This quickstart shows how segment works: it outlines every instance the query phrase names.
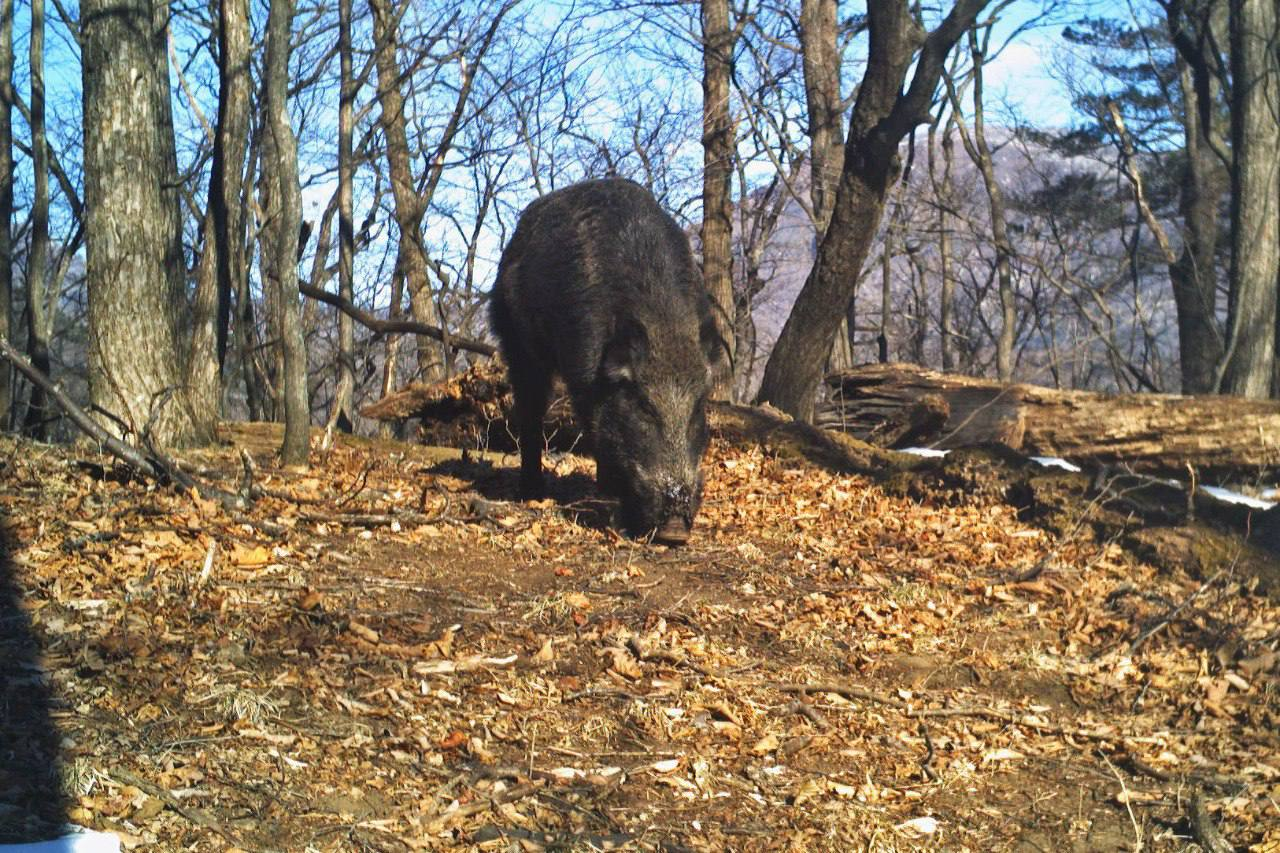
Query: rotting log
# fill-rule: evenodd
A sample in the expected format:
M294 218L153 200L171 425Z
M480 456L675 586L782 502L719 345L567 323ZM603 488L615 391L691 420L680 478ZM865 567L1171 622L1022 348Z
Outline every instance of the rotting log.
M426 444L464 447L507 452L516 449L516 430L507 423L513 404L513 398L505 367L500 359L494 358L440 382L411 384L361 409L359 414L371 419L390 422L419 418L420 439ZM563 388L557 386L544 421L544 437L550 450L567 450L579 445L582 433L574 419L571 405Z
M1025 454L1062 456L1076 462L1128 467L1144 473L1186 476L1188 464L1205 476L1236 481L1280 476L1280 402L1217 396L1185 396L1150 394L1111 395L1080 391L1064 391L1023 384L1007 384L932 371L904 363L864 365L827 377L827 401L814 418L817 426L845 431L865 441L887 447L924 446L947 449L998 442Z

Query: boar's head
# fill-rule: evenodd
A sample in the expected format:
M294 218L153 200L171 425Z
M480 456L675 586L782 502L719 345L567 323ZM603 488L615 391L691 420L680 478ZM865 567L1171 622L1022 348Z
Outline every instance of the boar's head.
M701 502L703 483L700 464L708 443L706 407L709 388L708 335L714 336L714 326L706 319L699 328L697 316L659 324L628 318L621 320L605 348L592 415L594 449L600 489L618 499L621 524L633 536L654 535L659 542L678 545L687 540Z

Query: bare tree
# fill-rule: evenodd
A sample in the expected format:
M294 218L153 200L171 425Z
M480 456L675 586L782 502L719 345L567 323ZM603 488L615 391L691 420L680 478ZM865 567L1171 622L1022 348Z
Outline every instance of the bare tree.
M243 177L247 150L251 91L249 13L248 0L219 0L217 21L218 69L218 108L204 222L202 228L203 241L192 314L192 333L187 362L187 382L195 416L210 430L220 413L230 317L232 293L241 291L241 281L246 277L244 228L242 215Z
M306 465L309 446L310 409L307 391L306 353L300 314L297 270L301 203L298 170L297 144L288 108L290 35L294 12L293 0L271 0L268 17L264 87L266 91L266 124L264 135L270 157L264 157L264 166L270 165L266 177L271 186L269 216L272 223L270 247L274 255L269 268L276 279L273 283L277 301L277 319L282 359L281 391L284 403L285 427L281 456L285 465Z
M454 15L444 21L437 32L425 34L425 46L417 49L404 69L396 54L403 47L398 26L408 4L395 5L389 0L368 0L373 17L374 47L378 82L377 93L398 231L396 275L408 295L415 319L422 324L441 327L441 316L430 285L431 260L421 234L422 221L432 203L460 128L466 116L477 77L502 21L518 0L506 0L493 11L487 23L461 35L459 43L441 61L431 56L429 47L448 38L450 29L458 22ZM456 63L458 76L454 102L437 140L416 139L426 164L421 175L414 174L413 153L408 133L406 99L400 88L408 83L419 66L429 63L441 68L446 63ZM429 382L446 374L451 354L447 342L440 345L419 340L419 371ZM398 311L399 303L393 299L392 312Z
M1278 15L1274 0L1232 0L1230 7L1230 34L1232 79L1231 118L1233 153L1231 222L1232 228L1232 254L1227 347L1220 370L1222 392L1262 399L1269 395L1276 352L1277 275L1280 271L1280 171L1275 158L1280 145L1280 53L1277 49Z
M1163 3L1169 35L1175 49L1185 150L1186 154L1180 177L1179 211L1182 221L1182 248L1168 270L1178 313L1181 381L1183 394L1208 393L1216 390L1215 366L1221 358L1224 342L1217 314L1219 211L1229 183L1223 124L1220 44L1224 3L1219 0L1169 0Z
M12 119L13 93L12 81L14 62L13 31L14 0L0 0L0 338L7 342L13 340L12 313L13 258L13 241L12 222L14 203L14 173ZM7 424L12 415L14 378L12 368L6 363L0 370L0 426Z
M1013 353L1017 320L1012 265L1013 247L1009 237L1005 197L995 173L992 149L986 134L984 91L984 72L994 21L981 28L981 34L975 29L968 33L969 52L972 60L971 77L973 110L971 134L965 123L956 82L948 72L943 74L951 104L954 123L966 152L981 174L988 201L990 227L996 255L996 271L1001 312L996 349L997 374L1000 381L1009 382L1013 377Z
M56 310L56 303L50 306L46 288L56 288L56 282L48 284L49 246L49 173L45 118L44 51L45 17L44 0L32 0L29 58L31 97L29 115L32 157L34 193L30 217L30 231L25 280L26 289L27 357L34 367L45 375L50 375L49 338L52 323L51 312ZM33 386L23 428L28 434L40 438L47 437L53 414L48 405L46 392L38 386Z
M839 48L838 3L834 0L801 0L799 31L808 122L810 198L816 239L820 240L828 227L835 201L836 188L843 166L843 104L841 88L842 57ZM833 349L833 366L853 366L856 299L850 296L840 334Z
M732 394L735 337L733 331L732 213L731 189L733 170L735 136L731 117L730 88L734 49L738 34L731 22L729 0L701 0L701 11L703 47L703 214L701 233L703 278L712 302L717 331L726 351L725 368L713 376L712 397L727 400Z
M352 0L338 0L339 18L339 54L340 58L338 160L339 296L347 302L354 302L354 259L353 160L352 141L356 87L352 74ZM345 433L354 429L355 416L353 400L355 386L354 331L353 321L346 313L338 312L338 373L330 422Z
M182 374L177 337L177 313L184 302L179 197L166 50L168 4L162 0L83 0L81 7L81 42L83 75L86 266L89 309L89 391L95 407L111 414L105 427L118 436L128 430L164 447L209 440L197 431L182 389Z
M952 239L954 196L953 172L954 158L953 120L948 117L943 128L940 147L942 158L941 175L938 174L935 142L939 123L937 119L930 125L928 145L928 167L936 209L939 280L939 321L941 366L944 371L956 370L954 311L955 299L955 278L952 271Z
M811 416L817 387L834 338L883 213L887 193L897 178L898 145L912 128L929 120L929 110L948 51L973 24L987 0L959 0L934 30L926 34L905 0L894 0L868 6L869 50L866 70L855 103L831 223L819 247L817 260L797 299L768 362L758 398L805 420ZM914 74L904 92L903 88L914 62Z
M841 90L841 57L838 46L837 0L802 0L800 14L800 36L808 120L810 180L810 195L819 236L826 231L835 202L836 189L843 167L843 104Z

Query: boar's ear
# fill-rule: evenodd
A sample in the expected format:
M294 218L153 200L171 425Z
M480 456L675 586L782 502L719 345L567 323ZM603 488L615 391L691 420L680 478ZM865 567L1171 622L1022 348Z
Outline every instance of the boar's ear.
M649 344L648 335L642 324L630 318L620 319L604 350L601 369L603 377L609 382L627 382L635 380L635 368L648 356Z

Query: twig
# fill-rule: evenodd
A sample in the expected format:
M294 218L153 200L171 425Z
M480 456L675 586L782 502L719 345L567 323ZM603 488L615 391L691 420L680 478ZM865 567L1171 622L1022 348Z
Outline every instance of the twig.
M152 460L148 459L135 447L111 435L66 395L61 386L32 365L25 358L8 340L0 337L0 356L11 364L34 384L46 392L77 427L115 456L143 475L155 478L164 478L165 471Z
M788 715L793 714L802 716L809 720L820 730L826 730L830 728L830 724L826 720L818 711L809 704L799 700L791 702L785 709L783 713Z
M298 286L301 294L325 303L337 308L370 330L380 334L409 333L432 338L456 349L465 350L485 356L493 356L497 350L493 345L446 333L438 327L409 320L384 320L366 312L339 296L300 281Z
M486 797L461 806L455 811L448 813L447 818L469 817L485 811L493 807L510 803L536 793L548 784L543 778L516 785L491 797Z
M336 501L335 506L342 507L353 500L365 489L369 474L375 466L375 462L371 460L364 465L355 485L346 494Z
M929 782L936 781L938 777L932 766L932 763L935 756L935 749L926 722L920 721L919 732L924 740L926 748L926 755L920 760L920 766L924 779Z
M907 702L862 688L828 683L807 684L769 683L762 685L787 693L830 693L848 698L871 702L895 708L909 718L918 719L958 716L981 718L1032 729L1042 733L1108 743L1123 743L1124 739L1122 735L1052 725L1010 712L978 707L928 708L913 708Z
M141 475L167 484L171 483L188 490L194 489L201 497L218 500L227 509L243 509L243 502L239 496L197 481L190 475L181 470L177 463L155 450L148 456L135 446L112 435L90 417L88 413L68 397L60 385L30 364L22 354L17 351L9 341L0 338L0 356L47 394L79 429L117 458Z
M1132 655L1149 639L1165 627L1174 621L1181 612L1193 603L1207 590L1213 586L1226 570L1219 570L1193 593L1162 616L1150 627L1142 632L1130 645L1129 654Z
M1106 754L1099 751L1098 755L1102 758L1121 787L1121 798L1125 806L1135 834L1135 840L1134 853L1141 853L1143 844L1142 839L1142 833L1130 802L1131 798L1123 778L1109 759Z
M162 787L152 784L121 768L113 768L108 771L108 775L121 782L131 785L164 802L167 806L193 823L215 832L235 846L241 848L249 846L233 832L211 816L199 809L184 804Z
M1190 803L1189 822L1193 835L1200 846L1207 853L1234 853L1235 848L1222 834L1208 813L1202 790L1197 789L1192 796Z

